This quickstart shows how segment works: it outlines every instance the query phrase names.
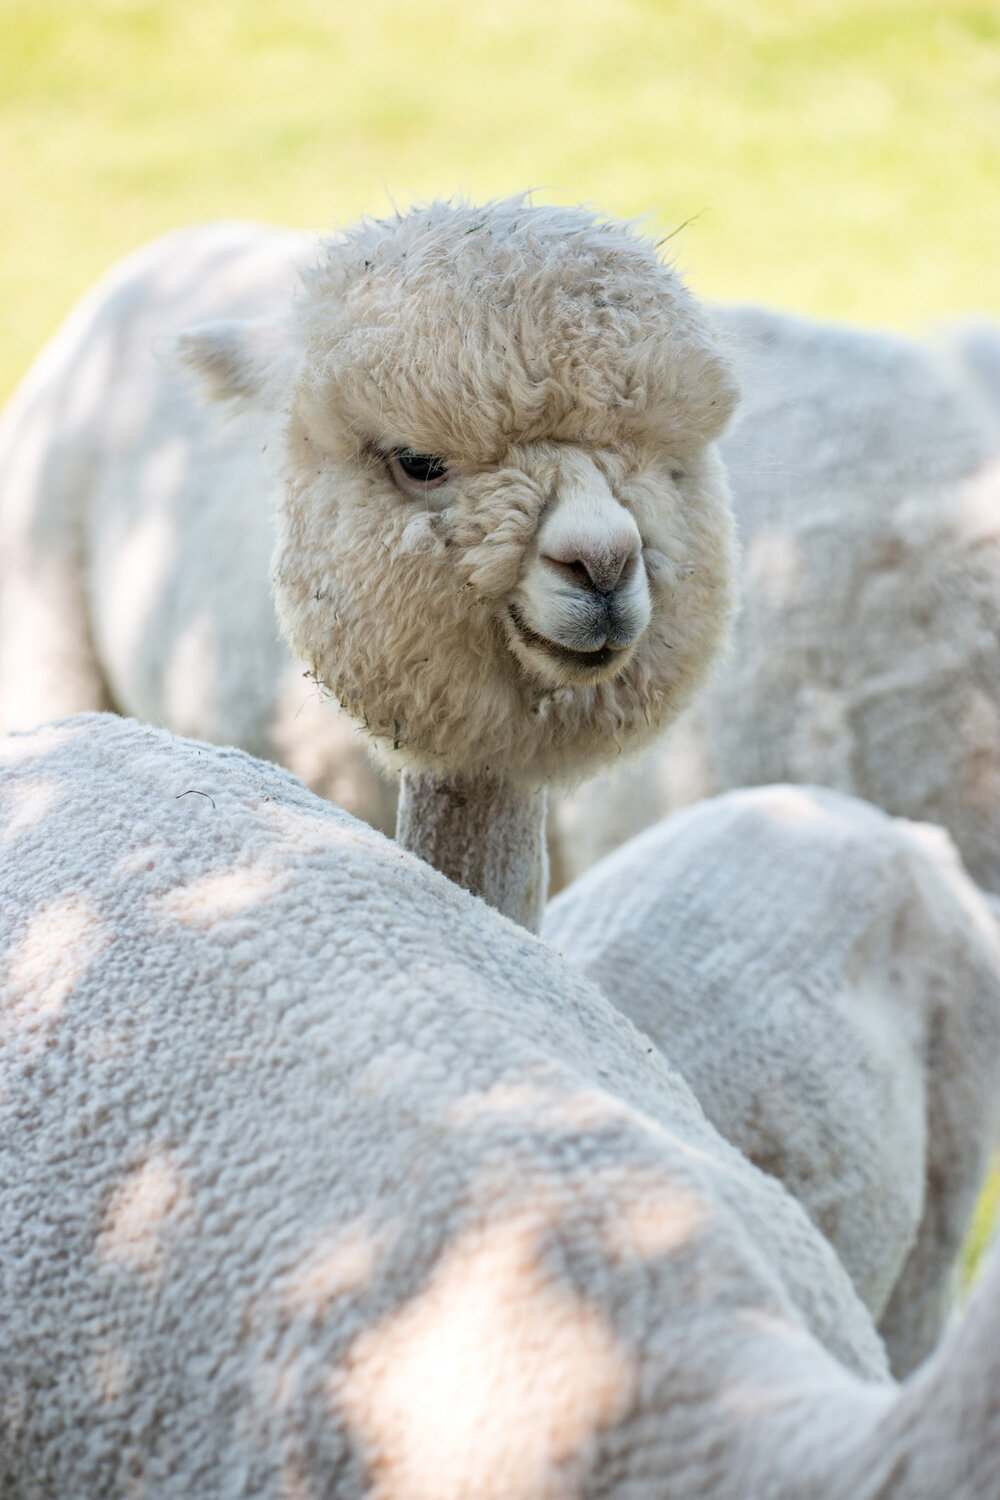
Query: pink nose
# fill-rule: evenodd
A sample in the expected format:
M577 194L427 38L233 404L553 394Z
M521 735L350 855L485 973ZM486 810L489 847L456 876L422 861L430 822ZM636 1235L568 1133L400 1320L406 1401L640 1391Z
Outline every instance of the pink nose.
M636 569L641 545L637 539L624 539L619 543L598 547L570 539L551 553L542 553L541 562L581 590L603 594L609 594L629 581Z

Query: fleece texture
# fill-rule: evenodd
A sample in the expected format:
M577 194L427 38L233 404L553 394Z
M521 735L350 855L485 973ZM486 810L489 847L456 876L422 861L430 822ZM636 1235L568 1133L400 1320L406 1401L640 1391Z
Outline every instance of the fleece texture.
M658 748L580 791L558 816L562 866L570 877L630 835L677 807L730 787L788 781L832 786L903 816L946 826L973 878L991 891L1000 891L1000 433L989 389L997 336L968 330L963 356L894 336L822 324L753 308L716 309L737 365L743 396L739 417L722 443L742 545L741 608L729 654L706 692Z
M6 1500L143 1497L153 1500L471 1500L745 1500L750 1494L800 1500L991 1500L1000 1482L996 1397L1000 1266L990 1271L965 1323L900 1392L887 1382L876 1332L832 1250L790 1195L720 1138L660 1051L555 952L272 766L109 716L86 716L6 741L0 751L0 1278L0 1488Z
M243 367L237 366L240 332L230 326L184 337L180 353L226 395L287 410L274 582L278 621L292 647L394 764L444 774L506 776L530 785L580 776L657 732L686 705L718 651L730 619L733 549L728 493L714 446L737 400L735 381L711 322L652 245L629 228L578 209L535 207L516 199L482 205L435 203L386 220L367 220L326 245L285 330L274 329L270 359L260 359L257 329L249 328ZM545 517L577 491L582 471L591 472L638 527L653 619L619 669L591 683L566 684L558 670L532 672L511 645L510 613ZM452 477L442 489L417 498L402 495L387 471L386 456L405 448L438 457Z
M993 422L994 434L1000 444L1000 322L983 317L970 317L951 324L946 324L936 330L936 342L945 354L958 362L961 374L972 381L979 395L985 402Z
M756 1164L781 1179L832 1243L884 1335L895 1373L906 1374L930 1352L951 1309L960 1250L997 1135L997 1074L1000 1069L1000 935L989 902L970 880L943 830L894 819L858 800L822 789L787 786L733 792L676 814L604 858L549 905L542 933L659 1045L684 1076L716 1128Z
M307 237L254 225L217 223L171 234L122 261L85 297L37 360L0 420L0 730L23 729L73 711L106 707L218 743L232 743L284 763L322 794L391 832L395 794L375 772L361 736L311 682L280 640L268 586L277 482L273 461L277 423L258 412L250 416L209 407L171 360L170 348L184 328L215 318L249 318L288 305L313 248Z
M720 1411L720 1372L739 1382L752 1366L784 1382L785 1345L841 1391L848 1368L880 1381L885 1360L873 1328L832 1251L791 1198L716 1135L681 1079L642 1035L552 950L272 766L108 716L86 716L4 742L0 757L0 1178L5 1186L0 1267L0 1488L10 1500L143 1494L150 1497L560 1495L625 1466L608 1491L653 1461L693 1395ZM695 1431L684 1463L710 1462Z

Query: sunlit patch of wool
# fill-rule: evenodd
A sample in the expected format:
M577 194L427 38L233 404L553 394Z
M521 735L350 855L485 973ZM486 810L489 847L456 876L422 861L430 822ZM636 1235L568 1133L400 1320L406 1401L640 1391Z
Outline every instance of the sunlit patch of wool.
M63 724L37 730L26 736L14 735L0 741L0 764L13 765L26 760L34 761L48 753L66 745L83 731L83 727Z
M156 1281L162 1273L165 1255L164 1231L187 1215L191 1207L191 1195L169 1151L157 1151L131 1171L112 1197L105 1212L98 1242L98 1253L102 1259L124 1265L149 1281Z
M157 917L195 927L209 927L218 921L238 915L257 904L270 898L283 888L287 878L286 872L274 869L253 867L246 869L237 869L211 872L156 899L153 905Z
M62 797L63 789L59 782L40 777L19 780L0 789L0 845L7 844L48 817Z
M373 1500L406 1495L408 1500L553 1500L579 1493L579 1473L573 1459L586 1466L588 1444L624 1414L633 1388L633 1371L606 1318L548 1275L539 1263L539 1219L511 1217L462 1237L446 1251L425 1289L398 1312L356 1338L344 1374L331 1380L331 1397L364 1442Z
M106 1346L95 1355L93 1363L93 1385L98 1398L103 1404L112 1405L120 1398L128 1376L131 1362L130 1357L125 1351Z
M967 877L958 852L949 834L940 826L926 823L897 820L897 824L902 823L910 840L921 849L938 868L943 868L948 872L950 893L986 945L993 962L1000 965L1000 902L994 893L983 891Z
M651 1124L628 1104L599 1088L587 1089L574 1088L568 1093L561 1090L558 1082L547 1088L544 1083L500 1083L483 1092L465 1095L448 1110L448 1123L462 1125L497 1114L524 1114L533 1123L553 1130L578 1132L605 1128L610 1122L636 1121L645 1127Z
M811 829L827 827L835 833L840 827L836 814L824 805L806 789L789 786L766 788L757 793L757 805L762 816L771 823L780 827Z
M86 898L70 892L34 912L22 934L9 951L7 965L0 978L0 1023L7 1032L13 1029L30 1031L56 1019L75 987L95 959L105 950L113 935L94 904Z
M282 1303L289 1312L310 1312L321 1314L329 1304L342 1295L357 1292L369 1283L377 1267L381 1246L380 1242L363 1220L346 1227L311 1253L302 1265L286 1279L282 1289Z
M353 819L348 821L299 810L276 802L265 800L254 805L253 813L278 834L301 844L303 848L337 845L363 849L367 854L385 847L385 842L371 829Z
M705 1205L702 1200L675 1187L665 1194L663 1188L644 1190L645 1186L640 1180L637 1193L615 1193L616 1212L606 1220L603 1236L606 1245L612 1253L628 1258L651 1259L672 1253L692 1244L706 1225ZM621 1186L622 1178L618 1173L617 1184Z
M957 511L962 540L968 543L995 540L1000 532L1000 460L994 460L984 465L965 481L958 500Z
M449 1124L461 1126L482 1118L497 1114L528 1114L535 1119L552 1104L552 1093L540 1086L525 1082L499 1083L484 1091L463 1095L448 1111L446 1118Z

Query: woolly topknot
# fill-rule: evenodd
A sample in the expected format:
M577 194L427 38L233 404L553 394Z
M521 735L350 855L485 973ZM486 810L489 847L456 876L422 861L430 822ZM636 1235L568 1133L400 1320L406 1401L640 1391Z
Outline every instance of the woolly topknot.
M726 485L712 445L736 404L735 380L712 325L675 273L634 230L577 208L534 207L519 198L480 206L439 202L384 220L366 220L325 244L291 321L284 380L286 490L275 557L275 596L281 626L314 675L398 762L443 773L494 774L531 782L574 779L657 732L689 701L720 647L732 607L733 538ZM190 341L185 355L205 372L213 365L210 330ZM227 373L233 367L233 329L224 336ZM273 373L257 377L261 391L277 389ZM259 329L251 357L260 366Z

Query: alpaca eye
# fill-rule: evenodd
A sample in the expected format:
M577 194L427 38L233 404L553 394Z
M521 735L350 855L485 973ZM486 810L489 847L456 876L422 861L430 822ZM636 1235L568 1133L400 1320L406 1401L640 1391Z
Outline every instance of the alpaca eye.
M401 448L391 455L388 465L390 473L399 487L407 491L432 489L446 482L449 476L447 461L434 455L418 453L411 448Z

